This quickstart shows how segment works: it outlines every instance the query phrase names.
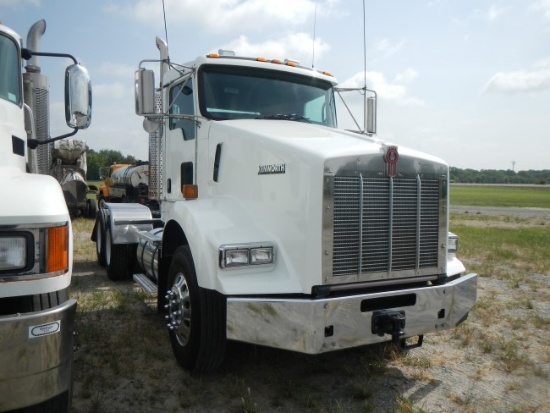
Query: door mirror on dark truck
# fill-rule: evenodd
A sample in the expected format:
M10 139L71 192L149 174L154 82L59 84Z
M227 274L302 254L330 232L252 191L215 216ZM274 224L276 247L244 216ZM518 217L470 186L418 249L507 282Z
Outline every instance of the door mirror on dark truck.
M78 64L74 64L66 68L65 77L65 114L67 126L76 129L85 129L91 124L92 102L91 82L87 69Z

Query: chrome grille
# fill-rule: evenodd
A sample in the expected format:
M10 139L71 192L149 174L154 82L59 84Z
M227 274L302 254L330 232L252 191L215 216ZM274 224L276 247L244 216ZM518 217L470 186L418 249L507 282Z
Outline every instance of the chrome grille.
M440 183L437 179L368 178L360 176L334 176L333 245L333 276L414 270L430 267L438 267L438 254Z

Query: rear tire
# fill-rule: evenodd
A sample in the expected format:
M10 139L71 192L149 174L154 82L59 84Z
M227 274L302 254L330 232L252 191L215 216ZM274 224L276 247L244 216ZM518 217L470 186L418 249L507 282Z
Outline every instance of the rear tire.
M181 246L176 251L173 257L168 274L168 289L166 301L167 315L170 330L169 335L174 355L179 364L186 370L194 374L208 373L219 367L223 361L226 344L226 302L224 297L216 291L204 289L198 286L193 260L188 246Z
M90 199L88 199L87 202L87 213L86 217L89 218L93 218L96 216L97 212L97 207L96 202Z
M105 266L106 264L108 278L114 281L122 280L127 278L131 275L129 267L131 254L130 253L130 246L125 244L120 244L116 245L112 243L112 240L110 224L107 224L105 234Z

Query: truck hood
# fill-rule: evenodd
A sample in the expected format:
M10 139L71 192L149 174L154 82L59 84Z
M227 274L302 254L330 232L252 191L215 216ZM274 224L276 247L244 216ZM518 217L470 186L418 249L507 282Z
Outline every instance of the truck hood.
M398 145L378 138L347 131L304 122L279 120L247 119L218 122L219 128L231 130L231 135L253 135L264 144L291 147L295 150L323 159L343 158L352 156L385 153L385 148L390 145ZM437 157L402 146L399 146L399 155L432 162L439 164L446 164L443 160Z
M352 187L338 207L340 212L360 194L355 177L376 181L370 190L373 194L389 180L386 176L390 163L386 164L390 144L380 139L308 123L292 121L252 119L204 122L208 129L208 139L200 139L196 144L199 151L208 152L209 164L196 179L203 198L211 202L207 208L198 203L185 203L191 207L201 205L200 214L210 214L206 220L211 226L206 243L216 246L270 242L275 246L276 262L270 282L281 283L269 291L276 293L311 293L312 286L324 284L332 275L330 270L323 278L324 271L333 264L324 262L330 255L334 221L331 211L335 210L334 194L336 176L341 183L338 189ZM396 185L400 187L400 195L421 179L434 181L444 180L448 170L446 164L437 158L399 145L396 169ZM248 271L250 277L246 278L248 294L260 293L263 277L258 277L254 271ZM227 294L232 294L232 278L223 273L220 279ZM342 282L333 277L331 282ZM414 208L418 207L418 202L414 200Z
M69 221L69 216L64 197L58 182L51 176L24 173L14 168L5 168L0 168L0 191L3 195L3 201L1 211L0 225L18 225Z

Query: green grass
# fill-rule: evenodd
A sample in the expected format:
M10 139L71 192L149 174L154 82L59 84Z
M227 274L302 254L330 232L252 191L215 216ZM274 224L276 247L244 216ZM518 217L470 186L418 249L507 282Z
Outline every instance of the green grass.
M514 228L469 226L461 224L455 224L451 223L451 230L460 236L460 248L459 252L461 257L466 257L479 263L483 267L495 267L502 271L501 278L506 278L505 266L521 269L523 274L525 271L548 274L550 270L550 232L547 227L522 227Z
M462 186L452 185L450 191L450 205L479 206L508 207L527 207L550 208L550 187L546 186L538 188L528 187L510 187L488 186Z

